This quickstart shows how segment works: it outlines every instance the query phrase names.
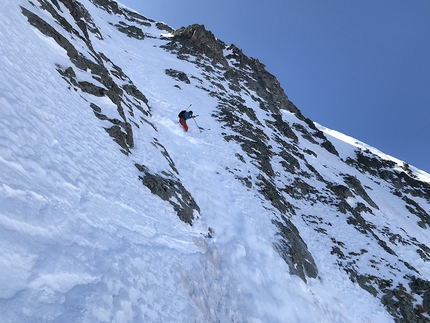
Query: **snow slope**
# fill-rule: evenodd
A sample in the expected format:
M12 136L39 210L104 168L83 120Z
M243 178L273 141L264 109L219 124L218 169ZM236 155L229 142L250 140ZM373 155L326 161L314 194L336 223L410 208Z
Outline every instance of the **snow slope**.
M273 248L276 233L269 204L257 198L255 189L247 189L230 170L244 168L236 157L239 147L222 136L225 129L211 116L217 104L216 99L194 86L175 87L179 82L164 73L166 69L173 68L191 75L203 75L199 67L178 59L160 47L169 40L159 37L167 33L152 26L144 30L155 37L139 41L118 32L112 23L121 21L121 17L103 11L88 0L80 1L90 13L104 39L91 35L95 51L106 53L147 97L151 112L148 117L136 110L133 119L142 126L133 128L134 145L128 157L104 130L106 122L95 117L87 102L96 100L106 116L117 116L116 107L105 97L95 98L82 91L70 89L55 67L71 65L66 52L54 41L29 24L20 7L43 14L41 9L25 0L18 0L13 3L0 3L0 149L0 272L0 321L8 322L394 322L386 310L373 296L348 279L341 269L335 269L324 245L313 237L313 230L300 219L294 220L317 262L320 277L306 282L289 273L287 265ZM174 163L182 183L195 199L201 210L191 226L181 221L170 204L152 193L138 178L140 174L135 164L143 164L155 174L169 169L165 156L155 149L152 138L161 143ZM185 134L177 122L177 113L191 104L202 132L189 120L190 131ZM347 166L322 166L316 158L315 167L326 176L332 176L332 169ZM350 230L333 213L333 231ZM59 0L59 6L70 24L75 25L66 8ZM253 179L258 176L258 170L250 166L247 170ZM145 118L155 127L143 126L140 117ZM264 116L264 112L250 101L257 114ZM361 248L361 241L350 241L352 247ZM76 78L90 79L84 70ZM428 266L419 269L426 275L430 275ZM367 183L378 195L378 185ZM55 26L53 18L46 14L44 18ZM341 137L345 148L352 144ZM311 206L303 202L302 213ZM213 232L213 238L207 238L209 227ZM399 228L411 225L401 222ZM294 117L286 113L285 119ZM74 38L61 31L69 39Z

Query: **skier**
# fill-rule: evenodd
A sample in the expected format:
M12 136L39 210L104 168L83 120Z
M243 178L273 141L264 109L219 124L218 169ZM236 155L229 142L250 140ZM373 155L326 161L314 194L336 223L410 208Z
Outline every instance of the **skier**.
M180 112L179 115L178 114L180 124L182 125L185 131L188 131L188 126L186 122L186 120L193 118L193 119L197 116L193 116L193 111L189 111L184 110Z

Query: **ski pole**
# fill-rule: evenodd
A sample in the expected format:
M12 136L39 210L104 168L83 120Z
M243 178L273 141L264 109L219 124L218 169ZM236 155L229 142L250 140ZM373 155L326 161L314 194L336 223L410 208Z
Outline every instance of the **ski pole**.
M201 134L201 132L202 132L200 128L195 120L195 118L192 119L195 121L196 125L198 128Z

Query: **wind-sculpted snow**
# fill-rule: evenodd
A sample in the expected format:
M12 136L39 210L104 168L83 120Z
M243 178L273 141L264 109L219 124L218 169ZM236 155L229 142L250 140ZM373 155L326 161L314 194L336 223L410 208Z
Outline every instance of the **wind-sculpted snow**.
M0 3L0 70L0 245L3 251L0 260L0 320L6 322L423 322L430 321L430 240L430 175L384 154L373 148L310 121L288 98L276 79L258 59L250 58L234 45L228 46L200 24L174 30L110 0L20 0L13 4ZM186 134L177 122L178 111L191 108L198 117L189 121L190 129Z

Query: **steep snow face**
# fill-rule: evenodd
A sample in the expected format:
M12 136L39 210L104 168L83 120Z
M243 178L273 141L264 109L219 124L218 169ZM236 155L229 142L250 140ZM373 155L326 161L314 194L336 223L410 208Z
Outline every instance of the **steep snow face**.
M428 235L430 205L429 175L349 138L311 122L289 101L276 79L258 60L246 57L236 46L227 46L202 26L195 25L175 31L109 0L66 0L36 1L18 0L13 5L0 3L0 101L0 245L3 251L0 260L0 319L6 322L355 322L428 322L430 303L430 243ZM199 117L188 121L190 129L186 134L177 122L178 111L189 108Z

